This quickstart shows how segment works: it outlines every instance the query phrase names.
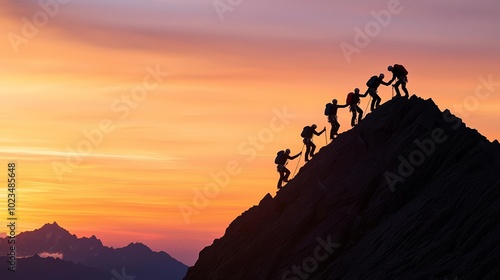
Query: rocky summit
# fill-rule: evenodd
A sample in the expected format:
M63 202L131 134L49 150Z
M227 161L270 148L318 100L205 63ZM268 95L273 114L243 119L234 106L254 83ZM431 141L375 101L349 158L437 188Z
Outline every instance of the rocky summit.
M441 111L433 101L413 96L409 99L403 98L390 100L371 113L354 128L342 134L332 143L321 149L274 198L268 193L260 203L243 213L230 224L223 236L201 251L195 265L188 270L185 280L207 280L280 279L284 280L367 279L500 279L500 146L498 141L491 142L475 130L469 128L447 110Z

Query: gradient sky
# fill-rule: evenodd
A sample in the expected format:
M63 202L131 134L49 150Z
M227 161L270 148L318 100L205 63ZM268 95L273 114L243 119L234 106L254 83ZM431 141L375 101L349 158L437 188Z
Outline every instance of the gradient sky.
M305 125L315 123L320 127L329 125L323 115L324 104L334 98L341 100L355 87L362 87L370 76L386 71L387 64L402 63L410 70L408 89L425 99L432 98L441 109L449 108L463 117L464 122L492 140L499 139L500 107L500 2L495 0L399 1L281 1L245 0L219 16L211 0L196 1L60 0L61 4L48 0L51 16L34 0L0 0L0 99L0 159L4 167L10 160L18 163L18 214L20 231L31 230L54 221L80 237L95 234L105 245L119 247L139 240L155 250L164 250L190 266L194 263L200 250L222 235L230 222L269 192L274 195L277 177L273 160L277 150L290 148L293 154L301 149L300 130ZM208 206L199 208L186 224L179 206L193 207L194 189L201 190L213 181L209 173L221 174L229 163L237 166L238 174L230 175L228 185L208 199ZM124 103L149 75L148 68L166 72L139 102ZM105 133L86 155L75 151L86 141L85 132L94 131L107 119L113 130ZM347 59L340 48L341 42L355 46L356 27L364 31L366 26L373 28L369 40ZM393 5L397 8L384 26L377 25L373 15ZM349 111L339 110L342 131L349 128ZM381 87L380 94L384 102L391 97L391 88ZM282 121L275 113L284 111L293 116ZM57 174L54 167L67 166L66 172ZM326 141L321 135L316 141L320 148ZM494 82L486 88L481 81L489 79ZM81 161L70 166L65 162L69 159ZM6 190L0 192L1 202L6 200ZM477 88L484 98L479 100L475 95ZM25 23L38 22L35 30ZM6 220L6 211L1 211L0 219Z

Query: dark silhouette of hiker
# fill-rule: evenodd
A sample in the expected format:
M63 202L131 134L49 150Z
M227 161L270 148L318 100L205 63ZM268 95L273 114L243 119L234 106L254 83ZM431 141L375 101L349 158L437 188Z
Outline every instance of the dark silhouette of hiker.
M396 78L398 80L397 81L393 86L396 92L396 97L401 97L400 91L399 89L399 85L401 85L401 87L405 93L405 97L408 97L409 95L406 85L408 81L407 77L408 73L408 72L404 67L404 66L397 64L393 65L395 66L388 66L388 71L392 72L393 73L393 77L392 78L388 83L392 83Z
M338 101L335 99L333 99L332 102L327 104L325 109L325 113L328 117L328 121L331 125L330 135L330 139L333 140L338 133L339 127L340 129L340 124L338 121L337 114L338 108L345 108L350 105L347 104L343 105L338 105Z
M353 91L355 92L350 92L347 97L346 103L349 104L349 109L352 113L351 126L353 127L357 125L361 120L363 115L363 111L358 105L360 102L360 98L362 97L366 97L368 93L363 94L363 95L359 93L359 89L357 88ZM356 124L356 119L358 120Z
M392 84L389 82L384 82L383 80L385 76L385 75L381 73L378 77L376 76L371 77L369 81L368 81L366 85L368 86L367 92L364 94L368 93L372 98L371 106L370 107L371 111L373 111L379 106L381 102L381 98L378 94L378 89L381 84L388 86Z
M321 132L317 132L316 129L317 128L316 124L311 125L313 126L308 126L304 127L304 129L301 135L303 138L303 142L306 146L306 150L305 159L306 162L309 161L309 155L311 158L315 155L315 151L316 145L312 142L313 134L319 136L324 132L326 131L326 126Z
M283 182L287 183L289 178L290 172L286 167L288 160L292 160L296 158L303 153L301 152L294 156L290 156L290 149L285 149L287 150L278 152L278 154L276 158L275 163L277 163L277 171L279 172L280 176L277 186L278 190L282 188L282 184Z

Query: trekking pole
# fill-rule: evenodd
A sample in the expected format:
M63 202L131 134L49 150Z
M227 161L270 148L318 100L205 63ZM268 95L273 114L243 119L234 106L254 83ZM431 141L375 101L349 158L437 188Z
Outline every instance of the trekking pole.
M369 101L365 109L365 113L366 113L368 106L370 103L372 97L370 95Z
M301 153L298 160L296 167L292 176L292 178L294 178L300 162L300 160L302 156L303 151L305 146L305 143L302 148Z
M325 137L325 145L328 145L327 135L326 130L326 126L325 129L325 133L324 131Z

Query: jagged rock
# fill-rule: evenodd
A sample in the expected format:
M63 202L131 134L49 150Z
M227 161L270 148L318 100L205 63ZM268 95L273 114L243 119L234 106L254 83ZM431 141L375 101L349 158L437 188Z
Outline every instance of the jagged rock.
M500 279L500 146L498 141L491 143L476 131L468 128L448 110L441 112L432 100L424 100L414 96L409 99L401 98L387 102L371 113L356 127L342 134L331 144L325 147L272 199L268 193L258 206L254 206L231 223L224 236L202 251L196 264L188 270L185 280L301 279Z

